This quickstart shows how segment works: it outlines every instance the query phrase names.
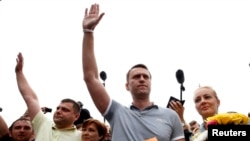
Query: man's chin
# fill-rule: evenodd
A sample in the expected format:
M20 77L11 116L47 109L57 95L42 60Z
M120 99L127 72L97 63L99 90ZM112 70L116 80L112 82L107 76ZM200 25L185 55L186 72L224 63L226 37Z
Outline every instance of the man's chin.
M61 118L55 118L53 119L55 123L59 123L63 121L62 120Z
M21 140L25 140L27 138L23 136L21 137L17 137L16 140L21 141Z
M148 95L149 93L149 91L147 90L140 90L139 93L143 95Z

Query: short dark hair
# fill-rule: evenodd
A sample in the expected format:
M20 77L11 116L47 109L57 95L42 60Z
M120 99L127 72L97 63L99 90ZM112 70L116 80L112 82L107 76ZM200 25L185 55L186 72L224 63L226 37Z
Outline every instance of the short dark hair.
M80 109L81 109L78 103L74 100L69 98L64 98L66 99L61 100L61 103L65 103L64 102L68 103L72 103L73 105L73 109L75 113L80 113Z
M11 132L13 128L13 126L14 126L16 122L21 121L26 121L30 122L31 128L32 126L31 122L28 118L22 117L21 117L17 119L13 122L12 123L9 128L10 133Z
M126 79L128 83L129 75L132 69L137 68L143 68L149 71L149 69L148 68L146 65L142 64L137 64L133 66L132 66L127 73L126 78ZM152 77L150 72L149 72L150 76L150 79Z

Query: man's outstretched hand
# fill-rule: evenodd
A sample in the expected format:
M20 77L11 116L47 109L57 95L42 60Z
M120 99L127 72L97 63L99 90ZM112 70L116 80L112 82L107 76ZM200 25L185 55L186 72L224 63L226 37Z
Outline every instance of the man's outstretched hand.
M102 18L104 14L104 13L99 14L99 4L92 4L90 9L88 11L88 8L85 9L85 14L82 25L83 29L85 29L94 30L94 29L99 22Z
M17 63L15 69L16 74L18 72L22 72L23 68L23 64L24 64L22 53L18 53L16 60Z

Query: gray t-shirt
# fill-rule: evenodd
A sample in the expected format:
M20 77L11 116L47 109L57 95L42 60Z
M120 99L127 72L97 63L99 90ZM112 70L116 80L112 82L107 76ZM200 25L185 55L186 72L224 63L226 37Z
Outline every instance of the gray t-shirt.
M179 139L184 138L184 134L180 119L176 112L170 109L166 108L158 107L157 105L153 105L141 111L134 106L127 107L122 105L114 100L111 100L106 112L102 115L106 118L110 125L112 130L112 141L144 141L148 140L157 141L170 141Z

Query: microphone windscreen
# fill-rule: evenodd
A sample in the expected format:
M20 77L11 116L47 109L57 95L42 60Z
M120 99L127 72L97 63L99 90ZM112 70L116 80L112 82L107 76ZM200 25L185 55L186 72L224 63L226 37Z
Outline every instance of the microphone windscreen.
M178 83L183 84L184 82L184 74L182 70L181 69L177 70L176 75L176 76Z
M101 71L100 74L101 79L104 81L106 80L107 76L105 71Z

